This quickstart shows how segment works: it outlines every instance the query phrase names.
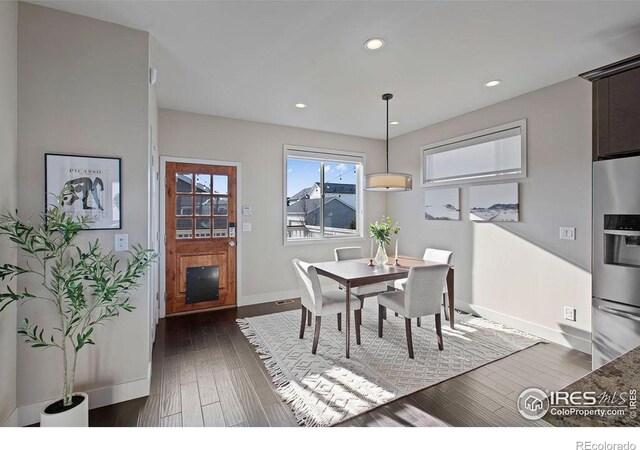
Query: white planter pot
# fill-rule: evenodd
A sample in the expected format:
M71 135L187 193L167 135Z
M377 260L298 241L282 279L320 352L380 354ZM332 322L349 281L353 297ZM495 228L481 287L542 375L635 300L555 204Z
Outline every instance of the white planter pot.
M54 413L50 414L45 412L48 407L60 400L57 400L46 405L41 414L40 427L88 427L88 405L89 401L87 393L74 393L73 396L81 396L85 399L81 403L70 409L59 413Z

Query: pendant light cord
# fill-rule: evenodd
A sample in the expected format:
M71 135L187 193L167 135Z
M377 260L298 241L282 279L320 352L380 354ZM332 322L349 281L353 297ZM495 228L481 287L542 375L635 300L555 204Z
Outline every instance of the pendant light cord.
M387 97L386 102L386 172L389 173L389 100Z

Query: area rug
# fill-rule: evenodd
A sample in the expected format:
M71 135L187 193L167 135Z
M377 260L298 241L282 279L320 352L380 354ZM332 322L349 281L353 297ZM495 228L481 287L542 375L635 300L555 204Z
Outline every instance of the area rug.
M345 357L345 328L338 332L336 316L323 318L317 355L310 353L314 327L306 327L304 339L298 339L301 312L297 310L237 320L242 332L256 348L284 401L289 404L300 424L308 426L331 426L396 399L456 376L536 344L542 340L525 333L484 319L464 314L457 314L453 331L443 319L444 351L438 351L433 317L422 318L422 327L413 326L414 360L408 358L403 318L390 313L384 323L384 338L377 336L377 305L366 301L361 332L362 344L356 346L354 329L352 325L351 359Z

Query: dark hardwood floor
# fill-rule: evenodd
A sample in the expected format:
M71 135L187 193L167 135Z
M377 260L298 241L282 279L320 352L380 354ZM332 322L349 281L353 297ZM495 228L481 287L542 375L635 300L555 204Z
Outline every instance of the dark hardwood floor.
M298 426L291 410L280 398L259 357L236 325L235 319L300 308L297 301L286 305L265 304L226 310L173 317L160 321L154 348L150 396L96 409L90 411L90 426L156 426L169 427L192 426ZM522 418L515 408L517 396L526 388L559 389L589 372L591 363L589 355L554 344L540 344L390 403L340 424L346 426L545 426L544 422L533 423Z

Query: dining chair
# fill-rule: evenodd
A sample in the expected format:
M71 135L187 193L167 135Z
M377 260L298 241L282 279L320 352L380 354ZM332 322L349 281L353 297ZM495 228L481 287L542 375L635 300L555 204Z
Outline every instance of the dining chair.
M423 260L431 261L449 265L451 264L452 257L453 253L451 251L429 248L427 248L423 256ZM442 303L445 316L445 320L449 320L449 316L447 304L448 302L448 289L445 281L442 296ZM406 278L393 281L393 287L397 290L404 290L407 280ZM417 319L417 326L421 327L421 320L419 316Z
M301 293L302 315L299 338L304 339L305 323L308 310L315 315L316 319L314 335L312 347L312 354L316 353L318 345L322 316L334 314L338 314L338 323L340 326L341 320L341 312L345 306L345 293L337 289L327 290L322 289L316 269L313 265L302 261L298 259L293 259L293 264ZM356 338L356 342L359 346L361 342L360 332L361 314L360 301L356 298L350 298L350 307L354 311Z
M414 355L411 326L411 319L423 316L435 315L435 324L439 351L443 350L443 340L441 326L440 303L442 287L450 266L443 264L430 266L416 267L411 268L404 289L379 294L377 298L379 306L378 319L378 335L381 339L383 335L383 326L385 310L388 308L404 317L409 358L414 359Z
M380 293L388 291L386 282L381 282L379 283L372 284L356 287L351 289L351 293L359 299L361 304L361 310L364 306L364 298L369 297L376 296ZM335 260L337 261L361 259L363 258L362 249L361 247L343 247L334 249ZM339 289L344 289L340 284Z

